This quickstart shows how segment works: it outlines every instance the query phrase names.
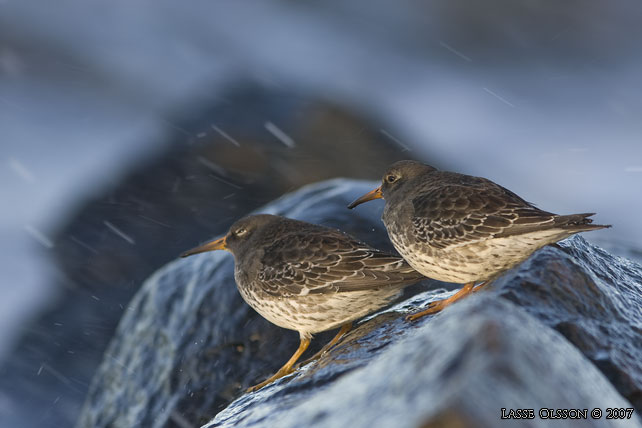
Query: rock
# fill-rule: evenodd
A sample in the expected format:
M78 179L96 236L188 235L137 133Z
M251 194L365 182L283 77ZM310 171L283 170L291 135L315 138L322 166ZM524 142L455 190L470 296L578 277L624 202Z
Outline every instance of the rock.
M149 279L129 305L96 375L78 423L78 427L130 426L163 427L170 421L188 421L192 425L206 422L215 409L220 409L238 395L240 389L254 384L279 368L291 355L298 345L298 335L270 324L248 307L238 294L233 277L233 257L223 252L212 252L172 262ZM290 217L341 228L378 248L390 247L380 218L381 210L363 210L356 215L345 208L349 202L374 186L375 182L360 182L337 179L306 187L266 206L261 212L286 215ZM327 333L312 342L318 350L333 334Z
M313 366L288 380L254 394L242 396L204 427L329 427L476 427L523 426L523 421L501 420L501 409L534 409L537 420L532 426L547 426L546 421L541 421L540 409L580 409L630 407L603 375L584 356L559 334L512 304L489 293L471 297L416 327L410 326L399 319L378 327L379 333L356 340L360 332L355 330L349 343L342 344L320 362L321 368ZM338 378L335 367L369 353L379 354L363 367ZM581 426L602 427L618 426L640 427L640 420L635 416L625 421L581 420ZM394 343L382 349L376 338L382 334L395 336Z
M560 248L546 247L485 289L435 316L408 325L402 316L450 293L446 291L424 291L431 281L424 281L422 292L390 309L366 318L335 347L315 362L255 394L242 394L243 388L269 375L287 359L297 344L297 335L269 324L246 306L234 288L231 256L215 252L173 262L150 278L132 301L94 379L77 427L132 426L192 426L204 423L208 426L418 426L495 427L500 423L501 409L587 409L600 408L603 414L600 420L581 420L582 426L641 426L637 415L622 421L605 419L607 407L632 408L629 400L637 404L642 347L639 342L642 267L609 254L577 237L562 242ZM372 187L372 183L335 180L310 186L278 200L261 210L339 227L375 246L389 245L379 218L382 204L354 212L343 209L345 204ZM331 334L314 341L317 348L331 338ZM546 426L537 413L532 426Z
M514 302L549 326L560 332L604 373L623 396L624 396L642 413L642 270L639 265L625 258L614 256L599 248L591 245L579 235L560 242L563 251L552 247L545 248L524 263L519 269L511 271L495 282L494 288L499 289L500 295Z
M222 97L192 106L171 124L164 150L91 200L81 205L57 234L52 252L61 273L60 278L52 278L51 287L61 288L61 296L42 317L24 328L24 334L11 358L0 367L0 402L6 397L8 414L14 414L16 422L26 426L70 426L76 419L89 384L127 304L147 277L186 249L225 230L237 218L289 191L310 182L338 176L355 177L375 177L392 160L408 156L380 130L382 124L372 124L349 111L323 101L298 94L275 91L252 85L234 88ZM293 141L286 145L274 126ZM125 234L127 238L114 231L114 227ZM340 212L346 219L351 214Z

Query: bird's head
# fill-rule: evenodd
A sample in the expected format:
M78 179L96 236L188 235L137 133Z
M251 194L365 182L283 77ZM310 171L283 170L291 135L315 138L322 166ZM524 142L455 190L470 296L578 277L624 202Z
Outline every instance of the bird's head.
M369 192L352 202L347 208L351 209L365 202L376 199L385 199L399 190L404 187L404 185L425 174L436 171L436 169L428 165L423 164L419 162L410 160L404 160L393 163L382 176L382 184L377 188Z
M252 239L258 234L258 230L273 222L278 221L279 217L277 216L265 214L258 214L245 217L235 222L230 228L227 234L224 236L206 243L190 250L182 254L181 257L185 257L209 251L224 250L231 252L233 254L239 254L249 245L251 245Z

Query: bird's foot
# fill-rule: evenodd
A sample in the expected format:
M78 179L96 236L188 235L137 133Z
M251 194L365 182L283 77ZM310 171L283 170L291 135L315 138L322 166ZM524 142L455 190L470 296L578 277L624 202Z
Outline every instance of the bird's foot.
M446 299L431 302L426 309L417 313L406 316L405 319L410 322L414 321L425 316L437 313L441 311L448 306L457 301L461 299L471 293L474 289L474 283L469 283L464 285L464 287L452 296ZM479 285L483 286L484 284Z
M445 303L448 299L443 300L435 301L431 302L425 310L412 314L406 316L404 320L411 322L425 316L437 313L444 309L449 303Z
M269 378L262 382L258 384L248 388L247 387L246 393L257 391L266 386L277 380L294 372L296 370L293 368L286 369L282 369Z
M251 392L256 391L271 383L280 378L285 376L295 371L293 367L296 362L305 351L308 347L310 343L310 337L302 337L298 349L279 371L272 376L266 380L258 384L247 389L246 392Z

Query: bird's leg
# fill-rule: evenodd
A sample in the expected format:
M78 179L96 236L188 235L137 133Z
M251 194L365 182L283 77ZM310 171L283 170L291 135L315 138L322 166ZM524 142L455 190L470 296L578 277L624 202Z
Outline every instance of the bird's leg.
M344 324L338 332L330 342L322 348L320 352L324 352L330 349L336 345L343 336L349 332L352 328L352 322L347 322L349 323Z
M324 353L328 351L338 343L341 338L351 330L352 326L352 322L347 322L349 323L344 324L339 331L329 343L324 346L324 347L311 357L302 362L298 364L296 368L303 366L321 357Z
M475 293L479 291L488 285L489 285L490 281L485 281L475 287L472 292Z
M474 287L474 282L472 282L464 285L461 290L456 293L448 298L436 301L430 303L427 309L411 315L406 316L406 321L414 321L424 316L432 314L439 312L448 306L466 296L471 293Z
M266 380L258 384L247 389L246 392L256 391L273 382L278 379L287 375L293 372L293 367L296 362L309 346L310 342L310 338L301 338L300 344L297 350L287 362L275 374Z

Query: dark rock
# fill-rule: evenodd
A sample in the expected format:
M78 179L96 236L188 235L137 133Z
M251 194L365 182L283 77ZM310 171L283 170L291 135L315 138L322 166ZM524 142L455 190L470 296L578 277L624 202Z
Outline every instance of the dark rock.
M378 325L379 334L359 338L359 330L319 362L320 369L313 365L292 378L257 393L243 396L217 415L206 427L365 427L463 427L541 426L540 409L587 409L613 407L630 407L603 375L584 356L559 334L514 305L490 293L469 298L439 315L424 321L415 329L399 319ZM562 425L601 427L620 426L641 427L637 415L626 421L608 421L602 420L580 420ZM537 421L501 420L501 408L510 409L534 409ZM378 354L361 368L341 377L343 360L352 361L373 352ZM385 333L396 339L381 351L377 337Z
M598 367L624 396L642 413L642 270L639 265L624 258L614 256L599 248L591 245L579 235L559 243L564 251L550 247L542 249L537 255L523 263L519 270L512 271L495 282L495 288L500 289L500 295L514 302L549 326L560 332Z
M78 427L131 426L138 424L148 427L161 427L173 421L187 420L191 424L207 422L212 413L226 405L245 388L266 377L288 359L298 345L298 334L277 327L264 320L244 303L236 289L233 277L233 258L224 252L214 252L172 262L149 279L129 305L95 378L79 421ZM358 182L338 179L306 187L265 207L261 212L280 214L316 223L337 227L364 240L375 247L383 248L389 246L383 226L379 219L382 210L364 210L356 215L344 208L349 202L374 186L375 182ZM326 333L313 342L316 350L332 337Z
M408 325L402 316L448 293L426 290L394 307L366 319L327 354L288 377L254 394L243 394L241 389L272 373L296 348L296 335L268 324L243 303L233 285L231 256L213 253L173 262L150 278L131 304L93 382L78 426L193 426L219 413L207 426L424 426L493 427L510 422L500 420L501 408L602 409L601 420L579 420L565 426L641 426L637 415L623 421L605 420L607 407L633 407L622 395L637 404L642 348L639 343L642 268L626 259L616 258L577 237L562 242L560 248L546 247L478 293L432 317ZM341 228L378 247L388 241L379 219L381 204L352 213L342 207L373 184L336 180L314 185L276 201L264 210ZM544 424L538 414L529 427ZM330 336L315 341L318 347L328 340ZM231 399L241 396L221 411Z
M382 125L374 125L346 110L317 99L250 86L234 90L221 99L203 101L200 105L189 105L179 119L169 123L167 148L95 198L81 205L57 234L53 253L62 275L61 284L50 284L62 289L59 300L38 320L24 328L24 335L11 357L0 368L0 397L6 396L10 403L6 406L23 425L68 426L76 419L90 382L124 309L145 278L186 249L225 230L234 220L261 205L304 184L331 177L375 177L391 161L408 155L379 130ZM268 130L268 122L284 132L296 144L290 148ZM336 215L351 217L349 213L337 209ZM114 231L113 227L127 234L126 238Z

